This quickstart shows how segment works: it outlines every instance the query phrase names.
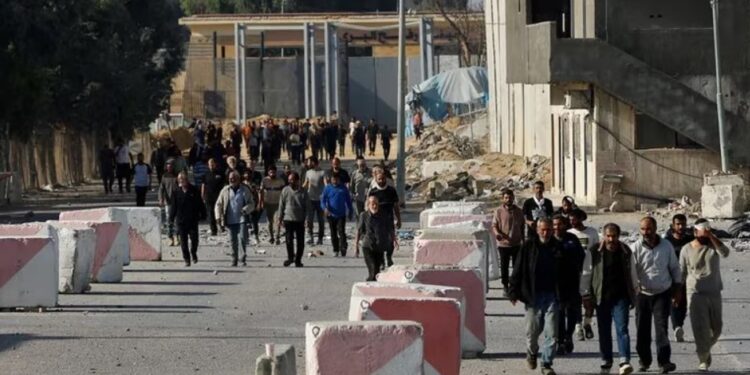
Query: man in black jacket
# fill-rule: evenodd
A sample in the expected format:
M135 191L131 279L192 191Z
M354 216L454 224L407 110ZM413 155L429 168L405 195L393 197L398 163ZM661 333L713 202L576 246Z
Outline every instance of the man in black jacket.
M172 196L172 210L169 217L169 223L176 223L185 265L188 268L191 264L191 254L193 263L198 263L197 253L199 237L198 236L198 223L206 218L206 209L203 201L199 189L190 184L187 173L181 172L177 177L179 188L175 190ZM190 248L188 251L188 238L190 241Z
M531 238L536 236L536 221L543 218L551 218L553 214L553 206L551 200L544 197L545 186L543 181L537 181L534 185L534 196L525 201L522 208L525 218L527 226L527 238Z
M572 353L574 348L573 339L573 333L577 323L581 322L581 298L579 290L580 286L580 280L585 254L584 250L577 236L567 232L570 226L567 218L561 215L557 214L552 218L553 226L553 234L555 239L561 244L564 255L562 259L564 262L561 266L565 269L570 271L570 277L563 280L560 289L566 293L561 293L560 308L558 322L558 337L560 344L558 348L557 354L561 355Z
M539 351L538 338L544 331L544 339L541 356L542 360L542 374L549 375L556 374L552 368L557 342L557 323L560 301L569 301L574 293L579 293L578 288L566 288L566 279L577 277L577 271L564 266L569 263L568 257L560 242L552 236L553 225L551 220L547 218L540 218L536 226L536 235L525 243L516 260L511 277L509 288L509 299L514 306L518 301L524 302L526 311L527 343L527 364L530 369L537 369L537 356Z

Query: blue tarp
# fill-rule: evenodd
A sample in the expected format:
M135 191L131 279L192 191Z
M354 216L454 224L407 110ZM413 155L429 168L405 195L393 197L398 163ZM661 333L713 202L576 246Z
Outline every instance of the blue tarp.
M440 73L413 87L406 97L407 109L407 136L413 132L412 121L412 113L417 109L422 109L424 122L428 123L427 118L440 122L448 113L448 105L455 104L467 104L480 102L485 106L488 99L488 82L486 69L482 67L469 67L456 69Z

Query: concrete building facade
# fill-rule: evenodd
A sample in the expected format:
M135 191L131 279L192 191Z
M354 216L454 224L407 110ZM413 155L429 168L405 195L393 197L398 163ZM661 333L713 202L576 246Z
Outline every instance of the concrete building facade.
M619 209L628 210L637 208L643 203L655 203L684 195L699 199L703 174L720 169L712 18L710 0L494 0L485 2L488 50L488 67L491 97L489 107L492 151L526 156L543 155L553 160L553 191L573 195L580 203L607 207L616 201ZM720 5L720 32L726 124L727 148L732 169L741 170L750 163L750 70L750 2L743 0L721 0Z

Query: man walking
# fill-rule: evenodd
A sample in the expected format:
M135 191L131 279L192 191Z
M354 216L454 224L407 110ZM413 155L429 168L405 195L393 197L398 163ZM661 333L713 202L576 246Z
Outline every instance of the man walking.
M524 302L526 311L527 363L528 368L533 370L537 368L537 358L540 349L538 342L540 334L544 332L544 338L541 350L542 366L542 374L549 375L556 374L552 367L557 344L558 316L560 298L559 293L562 282L566 276L573 274L576 270L568 270L562 267L559 260L564 256L562 248L559 243L552 235L552 221L548 218L540 218L536 227L537 235L527 241L520 252L514 266L509 285L509 299L514 306L518 301Z
M685 215L681 214L677 214L673 216L671 226L664 235L664 239L671 243L676 253L677 258L680 259L680 253L684 246L694 240L692 233L687 229L687 219ZM671 318L675 342L684 342L684 331L683 327L685 319L687 315L687 298L681 298L678 304L672 307ZM686 286L683 282L682 287L681 295L686 297ZM686 276L683 272L683 278Z
M164 210L168 219L174 209L172 205L174 193L179 187L172 163L166 163L165 171L160 184L158 194L159 204ZM168 236L171 242L169 246L176 246L176 241L173 223L168 221L167 228Z
M396 244L396 237L391 229L392 221L388 216L383 214L381 210L376 196L370 196L367 201L367 210L361 213L358 217L358 221L357 232L355 240L355 256L359 258L360 248L360 240L362 240L361 246L368 271L368 276L366 281L376 281L376 277L385 263L385 252Z
M620 229L616 224L610 223L605 226L603 231L604 239L600 244L596 242L594 250L589 250L592 270L581 278L581 290L583 301L587 311L596 309L599 334L599 347L603 362L601 366L602 372L609 372L613 364L612 325L614 319L619 355L619 374L626 375L633 372L633 368L630 363L631 355L629 328L629 309L635 304L636 294L634 281L635 277L632 252L628 246L619 241Z
M114 150L116 165L116 173L120 194L123 194L123 179L125 182L125 191L130 193L132 156L128 147L122 139L118 139L117 144Z
M365 211L365 203L367 199L367 191L371 183L372 177L372 172L367 166L364 157L358 157L356 161L356 168L351 175L351 179L352 179L350 187L351 192L354 197L355 216L359 218L360 214Z
M144 162L144 155L140 152L137 156L137 162L133 167L136 198L136 206L141 207L145 206L147 192L148 192L151 182L151 167Z
M381 137L381 142L383 150L384 160L388 162L391 149L391 142L393 137L392 132L389 128L387 124L385 124L380 135Z
M325 176L325 180L326 184L331 183L331 176L334 174L338 174L340 179L340 183L345 186L349 186L351 182L351 178L349 174L346 170L341 168L341 161L338 157L334 157L331 161L331 169L327 170Z
M543 181L537 181L534 185L534 196L524 201L523 210L527 226L528 239L536 235L536 221L542 218L551 218L553 211L553 206L551 201L544 197L545 186Z
M277 168L275 165L271 165L268 169L268 175L262 181L260 194L262 199L262 203L261 208L265 210L268 223L268 227L270 236L269 243L279 245L280 243L280 227L276 228L279 230L274 231L274 227L277 223L275 218L279 208L279 202L282 189L286 186L286 181L283 179L277 176Z
M680 254L679 262L687 287L687 295L691 324L695 338L696 350L699 360L699 371L708 371L712 363L711 349L717 342L722 331L722 298L721 293L723 286L720 270L720 257L728 258L730 250L712 233L708 220L700 219L695 222L694 231L695 239L683 247Z
M198 189L190 184L187 173L182 171L177 178L180 188L174 191L171 205L173 209L171 210L169 218L170 226L176 222L183 257L186 267L191 266L191 256L193 264L198 262L197 251L199 243L198 230L198 223L206 218L206 210Z
M204 182L201 188L201 195L206 204L206 210L208 214L211 234L212 236L216 236L218 231L216 217L214 208L218 199L219 194L225 185L225 178L223 173L217 169L217 165L215 159L211 158L208 162L209 170L204 177Z
M515 199L513 191L509 189L504 189L501 194L502 198L502 205L496 210L493 220L492 228L496 239L500 257L501 275L501 279L504 290L504 295L508 297L509 277L509 271L510 265L514 263L518 252L523 244L524 236L524 216L522 211L515 203Z
M294 263L296 267L304 267L301 261L304 253L304 222L307 217L308 204L309 200L308 194L300 185L300 178L298 173L294 171L289 174L288 184L282 191L280 199L279 218L279 224L283 223L285 230L285 239L288 259L284 262L284 266L287 267Z
M568 219L561 215L555 215L552 220L553 226L553 236L559 242L563 252L561 267L570 271L569 276L562 280L559 291L559 302L560 308L558 322L558 354L563 355L572 353L574 349L573 334L576 325L581 319L581 309L580 278L585 255L583 247L576 236L567 232L569 226Z
M399 204L400 203L398 194L395 188L387 184L385 172L381 171L375 175L374 180L375 184L369 191L368 196L375 196L378 200L380 210L387 219L390 224L390 230L395 236L396 230L401 228L401 216ZM389 267L393 265L393 257L394 248L388 248L386 251L386 265Z
M371 119L366 129L366 133L369 150L369 156L375 156L375 151L377 142L377 138L380 131L379 127L375 119Z
M591 257L592 251L596 250L599 242L599 234L595 228L585 226L584 222L587 218L587 214L582 209L574 209L569 215L571 227L568 231L576 236L579 240L585 252L585 256L581 274L583 279L590 277L591 269ZM593 339L594 335L591 323L593 316L593 308L588 308L584 310L584 317L577 322L574 332L575 337L579 341L583 341L586 339ZM580 295L584 295L583 289Z
M321 197L325 186L324 180L326 172L320 169L318 159L313 156L308 159L309 168L306 172L303 188L307 190L310 206L307 211L308 233L310 238L308 242L309 246L314 244L313 229L315 220L317 219L318 225L318 237L317 244L321 246L324 235L324 218L323 211L320 204Z
M330 228L333 247L335 257L341 256L345 258L347 250L346 227L346 220L349 214L353 211L350 192L341 182L339 173L334 173L331 177L331 184L327 185L323 192L321 200L321 207L324 211L324 213L328 220Z
M640 232L642 237L633 246L634 262L639 290L636 303L637 343L636 347L640 360L640 372L647 372L652 362L651 343L652 319L654 324L656 338L657 360L661 373L668 373L676 370L676 365L670 361L671 351L668 335L668 320L672 303L677 302L683 297L678 294L681 289L682 276L677 258L674 250L669 242L660 238L656 233L657 224L653 217L645 217L640 222Z
M101 149L99 153L99 161L100 173L106 194L112 193L112 186L114 182L115 170L115 155L114 151L110 148L108 144L104 144Z
M223 188L220 193L215 206L215 214L219 226L229 228L231 246L232 248L232 267L238 266L238 260L241 260L243 267L247 265L246 261L247 255L246 250L248 243L248 224L246 219L254 209L256 204L249 188L241 183L241 178L238 172L234 171L229 174L229 185ZM238 253L241 248L241 258Z

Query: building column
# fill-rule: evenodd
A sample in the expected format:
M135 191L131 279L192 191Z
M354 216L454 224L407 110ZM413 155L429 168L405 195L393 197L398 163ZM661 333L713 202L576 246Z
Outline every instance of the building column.
M246 85L247 85L246 72L246 65L247 61L246 56L246 30L244 24L240 24L240 50L241 74L241 97L242 103L241 108L240 121L238 121L238 124L244 124L246 120L247 112L246 107L247 103L246 94L247 90Z
M340 109L340 96L339 75L340 55L339 44L338 31L336 27L332 25L332 39L333 49L332 53L333 61L333 71L334 105L334 109L337 115L340 119L341 114Z
M241 119L241 81L240 58L240 39L240 26L237 22L234 25L234 36L235 58L235 97L236 121L239 123Z
M311 93L310 97L311 103L310 107L311 109L311 116L314 117L318 115L317 108L317 85L316 68L315 33L315 24L311 22L310 27L309 35L310 39L309 47L310 51L310 67L311 71L310 75L311 79Z
M331 59L330 36L330 26L328 22L325 22L324 27L324 51L325 59L324 57L325 67L325 110L326 120L330 122L331 116L331 65L330 61Z
M305 114L305 118L310 118L310 81L309 58L309 24L305 22L303 25L304 26L303 33L304 59L303 57L304 75L304 92Z
M425 20L425 58L427 70L427 78L431 77L435 75L434 68L434 59L433 26L433 19L429 18Z

